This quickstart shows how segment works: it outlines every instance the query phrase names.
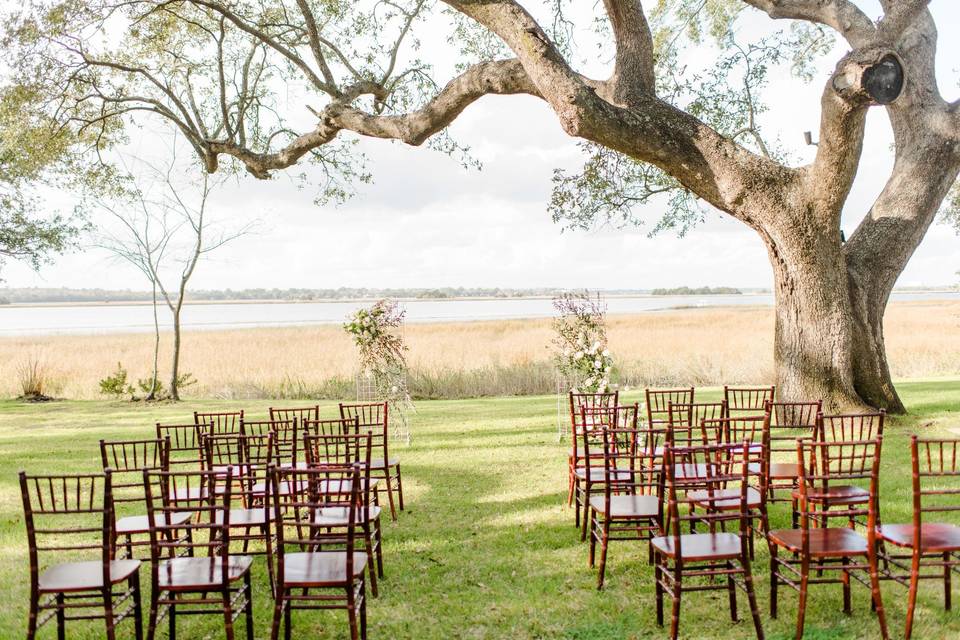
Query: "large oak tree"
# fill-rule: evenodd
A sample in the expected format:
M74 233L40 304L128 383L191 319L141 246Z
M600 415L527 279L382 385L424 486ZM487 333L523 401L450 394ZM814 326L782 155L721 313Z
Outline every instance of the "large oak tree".
M171 123L188 139L206 171L240 166L258 179L311 160L324 169L323 196L340 198L366 173L351 142L360 136L398 140L411 145L427 143L452 154L463 151L445 131L471 103L491 94L529 94L548 104L566 133L581 140L589 157L581 174L556 174L553 214L582 225L602 216L631 220L631 207L663 195L672 208L660 225L686 225L698 199L752 227L766 244L775 277L777 383L786 398L824 398L831 407L871 406L904 410L891 381L884 345L883 314L894 283L936 216L960 170L960 102L949 103L940 95L935 74L937 31L926 0L880 0L875 20L854 0L612 0L591 4L600 42L609 47L613 67L606 78L593 78L580 71L571 34L586 4L555 0L446 0L438 5L424 0L66 0L28 10L8 21L6 46L15 67L10 86L39 97L27 117L43 117L74 133L92 155L117 142L131 124ZM763 139L757 121L762 106L755 97L770 66L791 60L799 75L809 74L809 61L829 51L831 35L846 41L846 49L822 89L819 145L812 163L798 166L786 162ZM861 159L867 109L882 103L894 131L894 166L884 188L846 243L841 239L840 219ZM448 26L460 60L457 75L440 87L419 50L417 34L434 36L439 24ZM678 47L700 45L712 33L722 54L708 72L691 81L678 63ZM741 43L732 28L749 11L790 26L759 42ZM291 103L310 108L309 120L299 116Z

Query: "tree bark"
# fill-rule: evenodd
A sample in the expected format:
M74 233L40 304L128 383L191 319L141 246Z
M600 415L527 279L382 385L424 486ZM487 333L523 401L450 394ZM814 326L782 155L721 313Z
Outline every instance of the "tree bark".
M173 315L173 348L170 387L170 398L176 401L180 400L178 384L179 374L179 360L181 344L181 334L180 313L182 308L183 298L182 288L176 304L172 307Z

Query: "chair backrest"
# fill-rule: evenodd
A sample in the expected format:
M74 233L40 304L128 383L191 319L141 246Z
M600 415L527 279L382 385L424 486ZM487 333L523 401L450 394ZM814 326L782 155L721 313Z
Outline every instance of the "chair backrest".
M354 575L353 567L358 508L361 501L359 495L362 483L361 470L355 465L325 465L311 468L273 468L271 474L273 514L272 523L276 533L276 540L269 558L272 572L279 584L285 584L285 556L288 545L296 553L324 551L328 552L334 544L345 553L344 574L339 582L334 575L333 583L353 584ZM323 517L331 512L343 514L343 525L333 530L323 522Z
M695 387L679 389L645 389L645 403L648 426L666 429L670 416L670 404L693 404L695 397Z
M678 403L668 402L667 409L665 413L666 419L664 423L652 426L665 430L665 442L676 446L696 446L712 442L717 443L721 442L720 438L710 437L704 430L704 421L711 421L728 417L726 401L707 403Z
M111 470L102 473L58 475L31 474L21 471L19 477L27 535L31 585L36 590L40 573L46 565L62 562L71 557L90 560L92 555L101 561L104 584L110 584L109 580L114 526Z
M168 439L170 444L168 450L168 465L174 469L201 469L203 462L203 448L202 439L209 429L209 424L166 424L156 423L156 434L158 439Z
M360 424L359 418L355 416L351 418L336 419L306 420L301 424L301 442L303 435L307 434L318 435L335 435L345 433L358 433Z
M830 441L801 439L797 441L797 459L800 466L799 499L798 509L801 515L801 527L804 531L804 544L808 544L807 535L812 520L819 527L829 518L841 518L848 521L867 516L868 540L874 534L877 509L877 492L882 436L862 440ZM838 491L837 486L844 491L858 488L868 493L870 499L837 503L837 497L831 490ZM822 509L822 501L833 497L837 507L843 505L844 509Z
M871 440L878 437L882 437L885 414L885 410L881 409L877 412L873 413L826 415L819 412L817 416L817 432L815 436L816 441L837 442Z
M758 453L746 443L727 443L686 447L666 445L664 455L665 490L670 533L673 537L678 559L682 557L681 534L689 529L689 522L696 521L712 533L720 531L726 522L737 522L742 548L745 554L749 528L750 510L748 506L748 490L751 463L756 465ZM689 473L692 468L698 472Z
M122 511L124 506L135 504L139 507L137 511L142 510L145 498L142 476L142 469L165 470L169 469L169 436L163 439L99 441L103 471L112 470L111 491L115 515L124 515L116 512Z
M320 420L320 412L319 405L306 407L300 407L280 408L270 407L269 412L270 420L275 421L288 421L295 420L302 425L305 420Z
M801 438L815 438L818 421L817 417L822 411L822 400L813 402L773 402L769 404L771 410L769 445L771 458L779 453L789 457L790 463L796 460L796 439Z
M198 425L205 424L209 425L208 431L213 434L239 433L241 424L244 418L244 410L233 412L194 412L194 423Z
M257 503L262 504L260 490L268 481L268 467L273 464L273 433L260 435L243 435L237 434L209 435L204 437L205 470L220 473L221 477L229 469L232 475L232 492L235 502L240 502L246 509Z
M388 422L389 402L380 402L376 403L339 403L340 419L347 419L356 418L358 429L355 433L370 432L372 436L371 444L372 450L372 459L389 460L388 446L389 434L389 426Z
M330 435L312 435L308 434L304 436L304 450L307 463L309 468L313 468L329 466L355 466L359 469L360 477L362 484L358 492L358 498L362 504L366 505L370 504L370 481L372 446L372 436L370 432Z
M226 589L229 585L231 509L233 505L233 468L227 468L225 472L211 471L143 471L143 480L146 494L152 565L154 572L162 570L159 561L187 555L208 558L212 570L219 565L223 581L219 588ZM187 523L180 522L176 516L185 512L193 513L194 517Z
M662 431L638 428L636 421L633 425L619 425L602 429L605 513L611 513L611 500L614 495L649 495L658 496L662 514L663 476L662 466L655 453L657 447L652 447L646 438L662 436Z
M596 468L603 469L604 445L603 432L609 429L614 429L620 427L637 430L639 405L635 404L626 406L606 405L592 406L582 405L579 410L581 415L578 421L580 426L575 431L577 438L574 444L579 451L579 457L585 467L588 477L592 477L591 469Z
M726 400L729 413L756 412L764 411L766 403L774 401L776 389L774 385L766 387L762 386L752 387L733 387L724 385L724 399Z
M913 471L913 515L915 542L914 548L920 548L920 526L927 518L926 514L934 514L932 522L942 522L944 513L960 511L960 438L942 439L921 438L913 434L911 438L911 456Z

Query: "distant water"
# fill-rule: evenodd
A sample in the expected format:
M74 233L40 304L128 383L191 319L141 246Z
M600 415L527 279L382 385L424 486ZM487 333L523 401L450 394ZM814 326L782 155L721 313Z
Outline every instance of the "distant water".
M142 332L152 331L153 323L151 306L110 303L86 306L50 306L22 307L0 306L0 336ZM213 330L239 328L340 324L350 313L370 302L332 302L282 303L205 304L186 305L182 312L182 323L186 330ZM402 302L408 322L447 322L552 317L555 313L550 299L483 299L479 300L410 300ZM714 306L773 305L772 294L750 294L743 295L667 296L610 297L606 299L609 314L632 314L681 307L709 307ZM893 300L960 300L960 292L923 292L919 293L893 293ZM169 326L169 312L161 308L161 325Z

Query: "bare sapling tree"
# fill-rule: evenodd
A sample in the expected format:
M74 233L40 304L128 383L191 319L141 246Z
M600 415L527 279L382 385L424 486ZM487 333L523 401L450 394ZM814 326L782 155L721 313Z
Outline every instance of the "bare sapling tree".
M144 171L130 172L132 187L125 190L114 200L97 199L98 208L113 221L112 228L100 233L96 244L139 270L151 285L154 329L153 371L146 400L157 399L162 389L159 375L160 331L159 309L160 299L170 312L173 336L171 365L168 391L170 399L179 400L183 375L180 370L182 339L181 315L189 282L202 258L231 241L249 232L250 224L231 232L219 229L210 217L211 195L217 185L209 174L190 175L187 181L182 180L183 168L173 153L164 169L143 160L136 160L133 164L144 167Z
M936 76L937 26L927 0L611 0L589 3L560 0L273 0L93 0L86 2L46 0L19 8L7 23L4 41L12 69L6 91L24 97L26 120L43 118L76 135L76 146L94 155L118 141L133 124L166 122L186 138L207 173L242 168L258 179L310 161L322 170L321 199L347 197L351 182L367 178L363 157L352 145L360 136L428 145L470 162L446 130L473 103L489 95L526 94L548 106L564 131L581 143L587 158L580 173L557 172L550 207L554 217L574 226L639 221L647 203L666 203L666 214L655 227L685 229L703 217L705 205L755 229L767 248L775 280L775 356L777 384L786 399L822 398L830 409L871 406L904 411L891 379L884 342L883 315L894 284L936 217L960 170L960 102L943 98ZM764 89L770 75L787 68L799 84L824 74L817 62L834 55L836 64L821 83L819 146L809 163L792 160L763 129ZM841 216L860 164L868 109L884 108L893 132L892 169L885 185L846 242L841 241ZM416 34L431 36L431 65ZM711 61L697 70L690 63L697 52ZM450 50L434 41L445 31Z

